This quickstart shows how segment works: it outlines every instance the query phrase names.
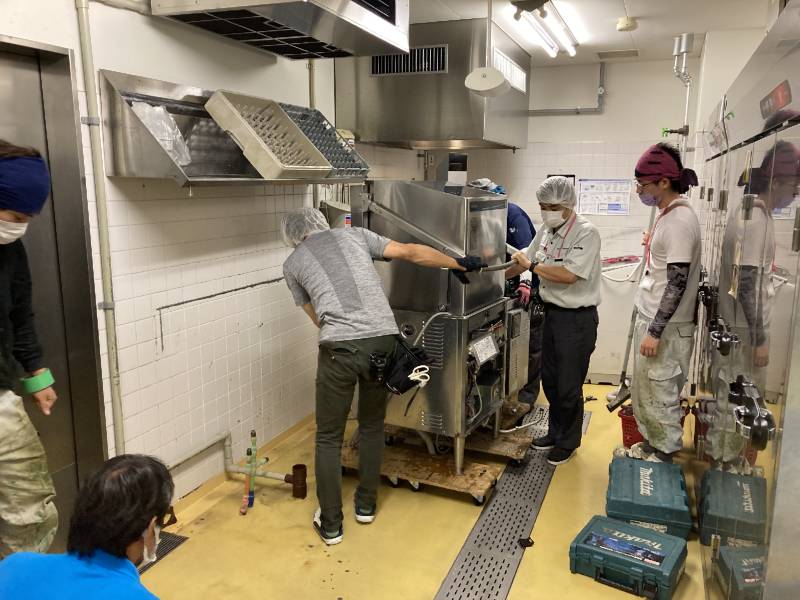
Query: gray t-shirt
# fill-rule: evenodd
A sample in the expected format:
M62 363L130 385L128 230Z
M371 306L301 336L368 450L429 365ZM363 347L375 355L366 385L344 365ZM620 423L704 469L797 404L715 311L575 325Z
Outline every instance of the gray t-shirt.
M320 323L320 342L351 340L398 334L395 320L372 260L383 258L383 253L390 240L365 229L353 227L332 230L313 234L303 241L286 260L283 266L284 278L298 307L311 302Z

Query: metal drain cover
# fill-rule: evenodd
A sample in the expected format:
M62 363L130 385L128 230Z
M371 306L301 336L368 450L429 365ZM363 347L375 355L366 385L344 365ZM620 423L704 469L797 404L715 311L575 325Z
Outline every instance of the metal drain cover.
M549 415L549 406L536 404L533 408L523 419L523 424L536 423L530 427L534 438L542 436L547 434ZM582 435L586 435L592 415L591 411L584 410L582 426Z
M179 546L188 539L188 537L167 532L161 532L160 539L156 552L156 561L138 569L139 573L141 574L160 562L164 557Z
M512 584L525 549L519 542L528 539L542 504L555 468L546 463L546 452L530 451L528 460L518 466L509 465L499 480L493 496L477 521L435 597L436 600L489 600L506 598Z

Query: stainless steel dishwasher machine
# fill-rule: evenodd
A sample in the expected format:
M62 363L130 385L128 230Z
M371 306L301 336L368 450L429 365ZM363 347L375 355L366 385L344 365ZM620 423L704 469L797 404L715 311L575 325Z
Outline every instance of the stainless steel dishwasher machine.
M507 364L513 364L515 390L525 378L518 365L527 363L527 340L510 340L509 328L513 337L526 336L528 328L506 326L521 319L518 314L515 319L504 296L504 274L502 270L465 274L470 283L464 284L448 270L426 268L402 261L390 261L376 264L402 336L410 343L418 342L429 356L430 380L426 387L389 399L386 424L416 430L428 443L439 438L452 439L457 473L462 473L466 436L498 415L507 392ZM491 266L502 264L505 259L507 201L504 196L476 189L437 182L396 181L371 181L353 208L353 224L364 227L399 242L427 244L451 256L479 255ZM521 356L509 356L509 348ZM494 420L496 435L499 418Z

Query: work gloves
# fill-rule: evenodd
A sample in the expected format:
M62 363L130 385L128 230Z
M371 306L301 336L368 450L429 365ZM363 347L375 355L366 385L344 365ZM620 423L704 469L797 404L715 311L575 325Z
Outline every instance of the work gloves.
M456 262L466 270L464 271L453 269L451 271L461 283L466 284L470 283L468 278L466 277L465 272L471 272L478 271L488 266L488 264L481 258L477 256L471 256L470 255L460 258L455 258Z
M531 298L531 284L527 281L521 281L516 291L517 295L517 299L520 306L527 308L530 302Z

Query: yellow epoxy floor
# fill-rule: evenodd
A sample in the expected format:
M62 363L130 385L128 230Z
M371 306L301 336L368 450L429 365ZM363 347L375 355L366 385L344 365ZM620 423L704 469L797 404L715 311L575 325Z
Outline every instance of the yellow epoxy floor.
M174 529L190 539L142 576L145 586L164 600L230 599L239 598L362 600L397 599L432 600L480 512L469 497L428 489L416 494L405 484L396 489L381 485L377 520L371 525L359 525L353 520L352 495L357 481L351 474L344 478L343 493L345 520L344 543L326 548L309 524L317 505L313 485L313 422L309 420L267 448L270 471L289 472L293 463L303 462L309 466L309 496L304 501L293 499L288 485L270 481L256 487L256 502L245 517L238 514L243 484L237 480L222 481L218 486L196 492L178 505L179 524ZM623 599L631 596L569 572L568 544L593 514L604 514L608 467L613 448L621 442L619 418L605 410L606 386L586 386L585 392L600 399L586 405L593 414L588 432L577 455L568 463L557 468L532 534L535 545L526 551L509 596L511 600L544 599ZM699 544L694 533L690 540L686 571L674 599L699 600L705 597Z

